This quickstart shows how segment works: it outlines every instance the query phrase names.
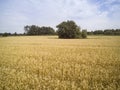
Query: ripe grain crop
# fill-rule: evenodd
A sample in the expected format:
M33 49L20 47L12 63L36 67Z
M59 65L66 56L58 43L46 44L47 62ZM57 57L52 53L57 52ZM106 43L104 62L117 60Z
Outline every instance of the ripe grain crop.
M88 36L88 39L60 39L59 40L57 36L18 36L20 37L15 36L17 37L0 37L0 90L120 90L120 36Z

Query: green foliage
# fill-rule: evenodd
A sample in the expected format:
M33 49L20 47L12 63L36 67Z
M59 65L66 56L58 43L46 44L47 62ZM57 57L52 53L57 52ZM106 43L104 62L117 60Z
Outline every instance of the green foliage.
M88 35L112 35L117 36L115 35L120 35L120 29L107 29L103 30L99 30L91 31L87 32Z
M82 38L87 38L87 30L82 30Z
M64 21L55 27L59 28L58 29L57 31L59 38L68 38L66 39L73 38L79 38L80 36L80 29L76 24L74 21L69 21L69 20L66 22Z
M94 30L94 34L96 34L97 36L97 34L101 35L104 34L104 31L100 30L96 30L95 32Z
M6 32L1 35L4 37L6 37L10 34Z
M44 26L40 27L35 25L31 25L31 26L26 25L24 28L26 34L29 35L54 35L55 34L55 30L54 29L50 27L46 27Z
M17 32L16 32L12 34L14 35L12 36L17 36Z

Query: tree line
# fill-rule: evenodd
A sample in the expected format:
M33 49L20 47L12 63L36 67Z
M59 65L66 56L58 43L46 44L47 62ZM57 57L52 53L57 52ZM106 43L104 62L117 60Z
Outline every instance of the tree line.
M5 33L0 33L0 36L6 37L7 36L25 36L25 33L19 33L15 32L13 33L3 32Z
M35 35L56 35L56 31L51 27L48 27L44 26L40 27L36 25L28 25L24 26L24 33L20 33L14 32L16 33L10 33L6 32L4 33L0 33L0 36L6 37L7 36L22 36Z
M75 22L71 20L66 20L68 21L64 21L59 24L56 26L57 30L54 30L52 27L48 26L49 27L45 26L40 26L42 27L35 25L28 25L24 26L24 33L20 34L16 32L14 33L10 33L4 32L6 33L0 33L0 36L18 36L33 35L58 35L59 38L67 38L65 39L74 38L87 38L87 35L120 35L120 29L110 29L102 30L88 31L84 29L85 30L81 30L81 29Z
M27 35L58 35L60 39L61 38L69 39L72 38L87 38L87 31L86 30L82 30L82 32L79 30L81 30L79 26L77 26L77 25L74 21L70 20L72 21L67 20L69 21L64 21L57 25L56 28L58 28L56 32L52 27L48 27L44 26L40 27L35 25L28 26L27 24L24 28L26 36Z
M52 27L48 27L44 26L40 27L35 25L31 25L31 26L26 25L24 28L26 36L27 35L55 35L56 33L54 29Z
M112 35L117 36L115 35L120 35L120 29L107 29L103 30L99 30L91 31L87 32L88 35Z

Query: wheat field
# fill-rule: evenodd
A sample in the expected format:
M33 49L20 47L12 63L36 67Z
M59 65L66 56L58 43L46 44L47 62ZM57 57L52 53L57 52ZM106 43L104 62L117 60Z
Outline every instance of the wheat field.
M59 40L57 36L18 36L14 37L0 37L0 90L120 90L120 36L90 36L89 35L87 39L60 39Z

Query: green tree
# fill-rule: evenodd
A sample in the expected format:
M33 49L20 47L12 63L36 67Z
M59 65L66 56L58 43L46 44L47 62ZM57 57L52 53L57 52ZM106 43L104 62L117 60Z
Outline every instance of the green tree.
M16 31L15 33L12 34L15 36L17 36L18 35Z
M10 34L6 32L1 35L4 37L6 37Z
M103 30L95 30L94 33L96 35L103 35L104 34Z
M30 35L54 35L55 34L55 30L53 28L44 26L40 27L35 25L31 25L31 26L26 25L24 28L25 32L25 34Z
M25 34L28 34L30 27L31 26L26 25L25 27L24 25Z
M82 38L87 38L87 30L82 30Z
M72 38L79 38L80 36L80 29L76 24L74 21L68 21L70 20L66 21L67 22L64 21L55 27L59 28L58 29L57 31L59 38L69 38L67 39Z

